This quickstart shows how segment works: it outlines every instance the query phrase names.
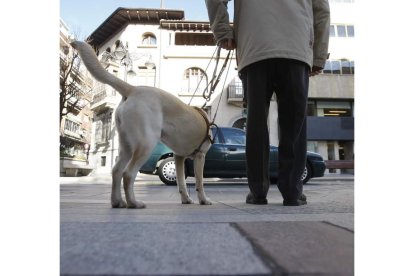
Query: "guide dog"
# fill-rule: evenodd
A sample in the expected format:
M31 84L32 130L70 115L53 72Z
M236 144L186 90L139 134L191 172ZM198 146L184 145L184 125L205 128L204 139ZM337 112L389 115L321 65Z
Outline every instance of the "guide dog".
M196 187L199 203L203 205L208 205L212 204L210 200L205 194L203 184L203 172L206 153L211 145L207 115L200 109L196 109L185 104L175 96L158 88L143 86L133 86L107 72L100 63L91 46L85 42L74 41L70 44L77 50L84 64L88 70L97 81L110 85L124 97L115 112L115 121L119 136L119 158L112 170L112 181L111 204L113 208L145 208L145 203L135 199L133 188L134 181L140 168L146 161L157 144L160 141L172 149L174 154L178 187L182 204L188 204L194 203L188 193L185 181L184 162L187 157L194 158L194 172L196 180ZM121 179L123 180L126 202L121 198Z

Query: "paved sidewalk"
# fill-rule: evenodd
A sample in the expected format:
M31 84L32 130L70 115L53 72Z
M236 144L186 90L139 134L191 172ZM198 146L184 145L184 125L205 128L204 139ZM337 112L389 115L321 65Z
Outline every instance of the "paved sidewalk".
M146 202L148 208L139 210L129 209L111 209L109 202L111 188L109 177L91 177L61 178L61 239L60 243L61 257L61 275L270 275L353 275L354 261L354 188L353 175L342 179L327 176L324 180L314 178L303 189L309 200L309 205L297 207L284 207L276 186L272 185L269 194L269 204L261 206L248 205L243 202L249 187L241 180L207 180L206 192L214 204L210 206L180 204L177 188L161 184L157 177L139 175L135 189L136 197ZM195 191L191 179L188 179L191 196L196 199Z

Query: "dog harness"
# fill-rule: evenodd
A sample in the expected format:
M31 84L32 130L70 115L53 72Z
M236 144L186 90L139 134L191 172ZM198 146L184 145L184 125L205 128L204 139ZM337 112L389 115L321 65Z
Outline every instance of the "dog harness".
M199 152L201 147L204 142L204 141L208 139L213 145L215 137L211 137L209 132L211 127L214 126L218 127L217 126L214 122L210 122L206 114L203 109L194 106L193 108L199 112L199 113L203 118L206 124L207 128L206 134L205 137L199 146L194 152L193 154Z

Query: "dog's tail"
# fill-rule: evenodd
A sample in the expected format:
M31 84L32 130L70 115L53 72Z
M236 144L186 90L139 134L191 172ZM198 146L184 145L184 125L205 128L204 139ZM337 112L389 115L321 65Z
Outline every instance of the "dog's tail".
M95 53L90 45L85 42L78 41L71 42L72 47L76 49L79 53L83 62L88 70L96 80L109 85L119 92L122 96L126 98L130 95L133 90L134 86L133 86L122 80L107 72L100 63Z

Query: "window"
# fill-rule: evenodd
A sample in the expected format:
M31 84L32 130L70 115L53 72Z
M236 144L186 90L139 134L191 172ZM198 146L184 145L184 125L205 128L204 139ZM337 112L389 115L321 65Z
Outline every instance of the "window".
M106 166L106 156L101 156L101 166L104 167Z
M228 86L228 94L229 98L243 98L244 93L243 92L243 88L241 79L237 76L230 82L230 83Z
M317 106L317 111L319 115L319 116L328 117L352 117L353 115L352 116L351 102L341 101L318 101L316 102Z
M215 46L216 44L214 40L214 37L212 33L195 33L191 32L179 33L179 32L175 34L175 45L181 45L202 46Z
M323 72L323 74L353 74L355 73L354 66L354 61L344 60L327 60L324 67Z
M111 127L112 111L107 111L109 112L102 113L98 115L97 114L96 129L95 135L96 143L105 143L109 141L110 139Z
M244 145L246 144L246 137L245 132L235 129L222 129L222 133L224 137L225 141L225 144Z
M155 36L151 33L146 33L148 34L144 34L142 40L142 44L145 45L155 45L157 44L157 40Z
M76 133L78 133L80 126L80 124L74 122L68 119L66 119L65 122L64 129L71 132Z
M352 71L350 61L341 61L341 66L342 74L352 74Z
M353 117L353 101L328 101L320 99L309 99L307 107L307 116L328 117Z
M325 66L323 70L323 73L326 74L332 74L332 72L331 61L329 60L327 60L325 64Z
M347 36L350 37L354 37L354 26L350 25L348 25L347 28Z
M192 68L187 69L184 71L183 80L183 84L181 90L183 94L199 95L200 97L207 86L207 76L203 70L199 68L194 67Z
M346 30L345 25L337 25L337 33L338 37L346 37Z
M337 24L333 24L331 25L330 26L330 37L354 37L354 27L353 25Z
M216 127L212 127L211 129L212 133L212 137L214 140L214 144L216 144L221 143L219 137L218 132L217 134L217 129Z
M332 73L335 74L340 74L340 70L341 66L340 65L340 61L333 60L332 62L331 60Z
M330 37L335 37L336 36L335 31L335 26L334 25L330 25Z
M326 108L324 109L323 109L325 118L326 117L328 116L345 117L349 117L351 116L351 112L350 109L332 108Z

